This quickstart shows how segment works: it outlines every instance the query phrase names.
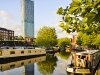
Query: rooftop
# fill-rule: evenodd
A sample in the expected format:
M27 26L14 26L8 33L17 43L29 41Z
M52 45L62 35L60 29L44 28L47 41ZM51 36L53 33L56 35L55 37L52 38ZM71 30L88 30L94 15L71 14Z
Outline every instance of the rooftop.
M14 30L5 29L7 28L1 28L0 26L0 30L12 31Z
M75 54L81 55L85 55L92 54L99 51L100 50L84 50L86 51L78 52Z

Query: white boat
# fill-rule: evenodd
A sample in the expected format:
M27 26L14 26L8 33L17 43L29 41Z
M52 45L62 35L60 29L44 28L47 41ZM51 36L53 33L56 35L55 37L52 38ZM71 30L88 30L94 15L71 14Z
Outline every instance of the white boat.
M71 64L68 65L66 69L68 75L69 74L77 74L75 75L81 74L90 75L94 73L95 72L93 72L98 65L98 64L100 61L100 51L98 50L87 50L85 51L75 53L77 52L75 52L72 57L72 61Z
M16 49L10 48L8 49L0 49L0 58L4 58L15 57L25 56L38 55L46 54L46 53L45 49L28 49L20 48Z

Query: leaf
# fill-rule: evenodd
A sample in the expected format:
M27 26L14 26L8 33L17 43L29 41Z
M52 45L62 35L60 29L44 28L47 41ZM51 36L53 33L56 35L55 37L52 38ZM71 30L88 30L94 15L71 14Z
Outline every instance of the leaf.
M82 10L82 12L81 16L83 16L83 17L92 10L92 7L88 6L86 7L84 7L86 8Z
M59 27L60 25L60 27L64 27L64 23L60 23Z
M88 3L89 5L91 2L91 0L86 0Z
M88 19L87 22L88 25L94 21L95 19L96 14L94 13L89 13L87 16Z
M67 15L65 17L65 22L69 22L70 21L70 17L71 16Z
M94 7L95 8L97 8L100 4L100 0L97 0L99 1L95 2Z
M67 29L66 33L67 31L67 33L71 33L71 30Z
M72 7L79 7L81 3L79 0L75 0L69 5Z
M60 15L63 14L63 8L61 6L57 11L56 13Z
M68 13L71 14L75 12L77 9L77 11L80 10L80 6L81 4L80 0L75 0L70 4L70 8Z
M87 17L84 17L83 20L84 23L88 22L87 21Z
M71 7L68 12L70 14L74 13L74 11L75 11L79 8L77 7Z

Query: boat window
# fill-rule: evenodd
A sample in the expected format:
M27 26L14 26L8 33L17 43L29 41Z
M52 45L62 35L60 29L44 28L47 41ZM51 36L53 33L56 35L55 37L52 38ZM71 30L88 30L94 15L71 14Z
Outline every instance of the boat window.
M87 56L81 56L81 59L83 59Z
M25 53L23 52L25 51L21 51L21 54Z
M29 53L31 53L30 49L28 52Z
M0 51L0 56L2 56L2 51Z
M2 72L2 65L0 69Z
M27 63L31 63L31 59L30 61Z
M87 55L78 55L76 62L77 67L90 67L90 63L89 59ZM88 63L87 64L87 62L88 62Z
M10 68L14 68L15 66L15 64L11 65L10 64Z
M10 54L15 54L15 51L10 51Z
M22 62L21 65L24 65L24 62Z

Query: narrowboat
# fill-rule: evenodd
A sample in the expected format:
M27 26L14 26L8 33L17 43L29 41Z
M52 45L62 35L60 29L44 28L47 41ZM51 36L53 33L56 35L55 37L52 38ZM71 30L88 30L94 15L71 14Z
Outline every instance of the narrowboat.
M80 74L91 75L92 72L93 74L93 72L98 65L98 64L100 61L100 51L98 50L83 50L85 51L78 52L74 52L72 55L72 59L71 63L67 66L66 71L67 71L67 75L69 74L70 75L71 74L76 75Z
M8 49L0 49L0 58L5 58L16 57L27 56L40 55L45 55L46 54L46 50L44 49L28 49L20 48L12 49L14 48L10 48Z

